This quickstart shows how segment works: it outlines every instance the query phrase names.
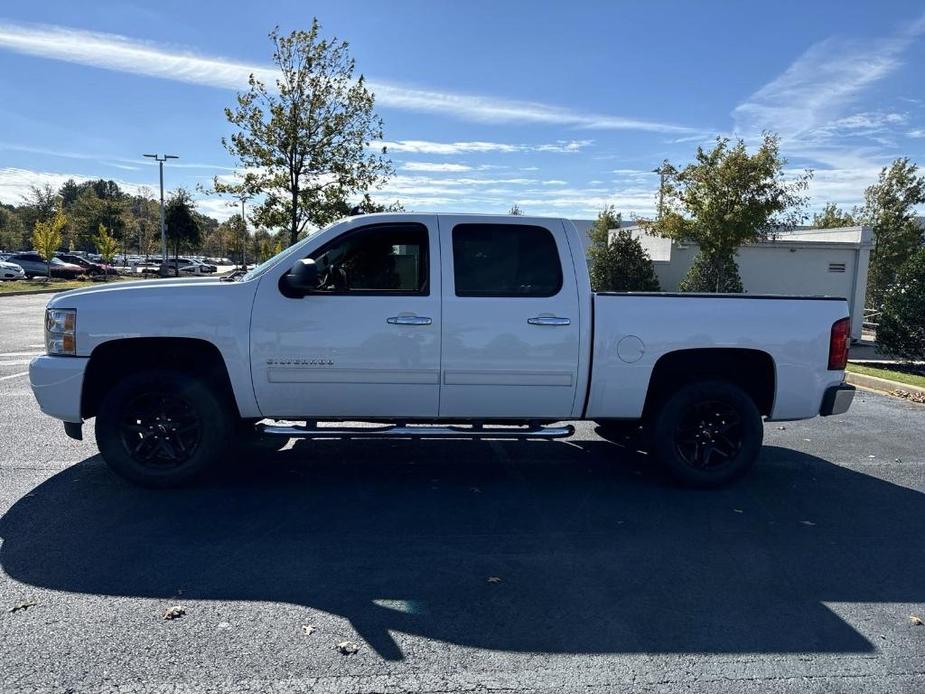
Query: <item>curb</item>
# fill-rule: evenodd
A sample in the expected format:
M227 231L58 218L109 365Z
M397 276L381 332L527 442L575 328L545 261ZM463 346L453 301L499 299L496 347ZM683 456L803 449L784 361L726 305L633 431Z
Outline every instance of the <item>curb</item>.
M25 291L4 292L0 292L0 300L4 297L24 296L33 295L58 293L75 289L79 287L69 287L71 288L53 289L41 289Z
M925 395L925 388L883 378L855 373L846 370L846 380L849 384L888 394L898 389Z

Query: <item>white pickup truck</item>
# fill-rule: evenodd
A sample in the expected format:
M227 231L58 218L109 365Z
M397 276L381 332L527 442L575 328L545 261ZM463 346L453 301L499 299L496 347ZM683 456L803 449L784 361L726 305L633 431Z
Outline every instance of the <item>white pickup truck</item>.
M628 424L647 434L651 453L680 481L695 486L721 485L744 473L760 454L764 418L779 421L842 413L849 407L855 390L843 382L850 333L847 302L840 298L592 292L581 238L569 220L515 216L400 213L349 217L301 241L238 279L169 279L117 283L58 294L48 304L45 323L47 352L30 363L30 382L42 411L63 421L68 435L80 439L83 421L96 416L96 440L105 461L122 476L145 486L178 486L239 450L228 445L239 436L314 437L416 437L555 438L572 434L568 420L596 420L605 432Z

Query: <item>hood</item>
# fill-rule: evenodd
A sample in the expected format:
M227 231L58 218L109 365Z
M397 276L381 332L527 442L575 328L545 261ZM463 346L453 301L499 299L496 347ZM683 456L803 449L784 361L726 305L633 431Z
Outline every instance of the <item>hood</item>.
M154 279L131 281L123 281L115 280L108 282L100 282L92 286L58 293L48 302L48 307L67 307L72 304L75 299L84 299L93 295L108 296L116 294L129 296L131 292L166 292L172 289L182 288L193 289L197 287L212 286L223 283L221 278L207 277L181 277L177 278Z

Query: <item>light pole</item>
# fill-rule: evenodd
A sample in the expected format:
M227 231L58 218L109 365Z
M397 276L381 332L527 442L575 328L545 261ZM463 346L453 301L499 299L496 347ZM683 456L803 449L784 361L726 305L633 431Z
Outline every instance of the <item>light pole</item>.
M248 238L245 211L245 202L252 197L242 190L234 195L239 199L241 206L242 230L242 244L241 265L242 269L246 271L246 245Z
M160 222L162 249L162 265L160 275L167 276L167 264L168 260L167 253L166 233L164 199L164 183L163 166L165 161L169 159L179 159L177 155L144 154L143 156L147 158L151 158L157 161L159 165L160 191Z
M658 200L657 220L661 221L663 214L663 208L664 190L666 174L665 168L668 161L662 163L662 165L652 171L659 174L660 180Z

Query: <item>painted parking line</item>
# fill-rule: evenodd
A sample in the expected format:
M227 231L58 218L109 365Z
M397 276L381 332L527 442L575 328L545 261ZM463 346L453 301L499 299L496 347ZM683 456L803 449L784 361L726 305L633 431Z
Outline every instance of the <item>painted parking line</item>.
M23 372L5 376L0 377L0 381L3 381L23 376L28 375L28 371L24 372Z
M19 366L28 365L32 359L22 359L20 360L4 361L0 361L0 367L7 366Z

